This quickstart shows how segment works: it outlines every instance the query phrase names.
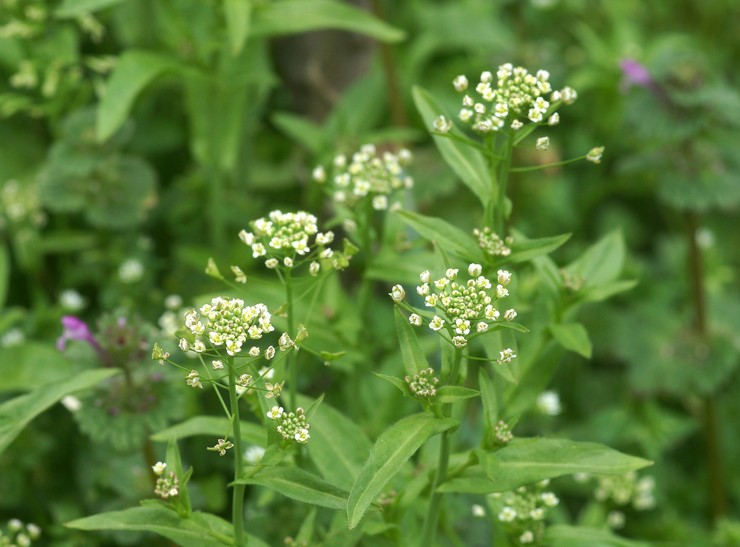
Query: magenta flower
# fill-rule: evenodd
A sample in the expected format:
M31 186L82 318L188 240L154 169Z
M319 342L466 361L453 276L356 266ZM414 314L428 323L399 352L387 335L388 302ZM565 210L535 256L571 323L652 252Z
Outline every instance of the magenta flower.
M91 332L87 324L76 316L63 316L61 320L64 330L62 336L57 339L56 346L59 351L65 351L67 340L78 340L88 342L95 350L100 351L100 347L97 341Z

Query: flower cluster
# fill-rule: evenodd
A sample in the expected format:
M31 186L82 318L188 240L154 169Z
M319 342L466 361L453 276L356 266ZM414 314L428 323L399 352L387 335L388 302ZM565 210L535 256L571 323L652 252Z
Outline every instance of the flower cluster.
M294 441L302 444L306 444L310 438L309 431L311 426L307 422L303 408L297 408L295 413L286 413L282 407L277 406L273 406L271 410L267 412L267 417L278 422L276 429L279 434L287 441Z
M32 523L25 524L18 519L9 519L4 530L0 527L0 546L10 546L26 547L31 545L33 541L39 539L41 535L41 531L40 527Z
M463 282L458 281L458 269L448 269L443 277L433 280L430 271L425 271L420 274L421 283L415 291L424 298L426 307L432 308L436 312L429 322L429 329L436 331L446 330L449 334L452 342L457 348L465 347L471 338L488 330L490 325L502 318L507 321L512 321L516 316L515 309L507 309L502 315L494 305L495 301L505 298L509 293L506 287L511 281L511 273L505 270L498 270L495 288L493 282L482 274L482 265L472 263L468 268L469 278ZM406 294L398 284L391 291L391 296L396 302L400 302ZM408 318L413 326L422 326L423 320L420 314L414 313ZM509 361L515 355L506 355Z
M154 493L161 498L166 500L167 499L177 497L179 494L179 480L175 472L171 471L165 475L165 465L158 467L159 463L152 468L158 476L155 486Z
M506 257L510 255L512 251L509 246L513 243L513 238L510 236L505 239L501 239L499 235L494 232L488 227L485 227L481 230L476 228L472 231L478 241L479 247L486 253L493 256L501 256Z
M37 185L23 185L16 180L12 179L5 182L0 189L0 229L7 224L15 226L28 225L41 228L46 222L46 216L41 207L39 191Z
M638 479L636 472L632 471L620 476L596 476L597 486L594 492L594 496L597 501L604 502L610 501L619 506L631 505L635 509L639 511L652 509L656 504L653 492L655 487L655 482L653 476L645 476Z
M513 434L509 425L503 420L499 420L495 425L493 429L495 440L500 444L505 445L509 443L513 438Z
M335 240L333 231L319 232L317 218L313 215L303 211L283 213L279 210L273 210L266 216L250 222L251 232L244 229L239 232L240 240L250 247L254 258L265 257L265 266L273 270L281 265L286 268L292 268L303 262L310 261L309 271L312 276L317 275L321 267L316 258L331 259L332 266L336 269L344 269L348 264L350 253L334 251L328 246Z
M423 370L411 377L407 375L404 379L408 385L411 392L414 396L422 398L432 398L436 396L437 392L436 387L439 382L439 378L434 375L434 371L431 367Z
M224 456L226 453L226 451L234 447L234 444L230 441L223 439L219 438L216 444L212 447L207 448L208 451L214 451L218 452L220 456Z
M458 115L460 120L471 125L473 130L480 133L487 133L500 130L507 125L514 130L520 129L526 121L538 124L547 122L551 126L559 123L559 114L554 110L560 103L571 104L577 97L576 91L569 87L559 90L553 90L549 80L549 72L540 69L534 76L522 67L515 67L509 63L498 67L494 86L494 75L489 71L484 71L480 77L480 81L475 87L476 97L465 94L462 101L462 108ZM468 79L461 74L454 79L453 86L460 94L468 90Z
M350 157L339 155L334 158L331 178L322 165L313 170L313 180L322 184L331 181L332 187L332 198L337 203L353 206L367 196L371 201L372 207L377 210L386 210L389 206L389 198L394 191L401 189L410 189L413 185L413 179L404 172L403 167L410 163L412 156L408 150L402 149L397 155L387 151L380 155L373 144L366 144Z
M265 305L260 303L252 306L245 306L244 301L240 299L225 299L221 297L212 298L211 304L205 304L197 310L191 310L185 314L185 326L196 339L192 344L185 338L180 339L180 348L184 351L191 349L197 352L204 352L206 348L203 338L207 339L214 348L225 347L227 354L233 356L241 352L243 344L249 340L256 340L275 329L271 323L271 315ZM256 346L249 349L249 354L254 357L259 355L260 350Z
M546 480L531 486L522 486L513 491L505 493L496 493L489 496L498 521L502 524L507 533L514 543L523 545L539 543L543 537L545 528L545 520L549 509L558 505L560 501L553 492L544 490L550 482Z

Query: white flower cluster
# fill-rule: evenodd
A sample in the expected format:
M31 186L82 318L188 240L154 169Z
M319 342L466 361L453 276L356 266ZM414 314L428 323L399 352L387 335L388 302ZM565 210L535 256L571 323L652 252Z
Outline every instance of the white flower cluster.
M417 397L424 398L432 398L436 396L437 392L436 387L439 382L439 378L434 375L434 370L431 368L427 368L414 375L413 377L406 375L405 380L412 394Z
M12 179L5 182L0 189L0 229L6 224L16 225L29 224L36 227L42 227L46 222L47 218L41 207L38 185L28 184L22 185L19 181Z
M495 301L505 298L509 293L506 287L511 281L511 273L505 270L498 270L496 284L482 274L482 265L472 263L467 269L469 277L465 282L458 282L458 269L448 269L443 277L433 280L430 271L425 271L420 274L421 283L416 289L417 294L424 297L426 306L440 313L434 314L429 323L429 328L435 331L446 330L450 335L452 343L459 348L465 347L472 336L488 331L490 325L502 318L507 321L512 321L517 315L514 309L507 310L502 314L494 305ZM395 286L390 293L395 302L405 294L400 286ZM419 314L414 313L408 319L413 326L419 326L424 322ZM514 358L513 354L506 357Z
M656 504L654 496L655 481L652 476L644 476L638 479L637 473L633 471L621 476L596 476L597 484L594 494L596 500L602 502L610 501L619 506L631 505L635 509L639 511L652 509Z
M408 150L402 149L397 155L390 152L379 153L374 145L366 144L350 157L339 155L334 158L331 178L321 165L313 170L313 180L322 184L330 180L332 184L332 197L335 202L352 206L364 198L370 198L373 209L380 210L388 209L390 197L394 191L413 187L413 179L404 172L404 167L411 162L412 156Z
M266 257L265 266L272 269L282 264L285 268L292 268L302 261L310 261L309 273L314 276L320 271L320 263L314 258L331 259L334 269L343 269L348 263L348 254L333 251L329 246L334 240L334 233L330 231L322 232L318 230L317 218L313 215L303 211L283 213L279 210L273 210L266 216L250 222L252 232L242 229L239 233L240 240L250 247L254 258Z
M507 125L515 130L521 129L525 121L555 125L559 122L559 114L554 110L560 103L571 104L577 97L576 91L569 87L559 90L553 90L549 80L549 72L540 69L534 76L524 68L507 63L499 66L495 76L489 71L485 71L481 74L479 83L475 87L476 97L465 94L462 101L462 108L457 116L462 121L470 124L475 132L486 133L502 130ZM468 90L468 79L461 74L454 79L453 86L457 91L462 93Z
M486 253L493 256L500 256L507 257L512 253L510 246L513 242L513 238L509 236L503 239L488 227L484 227L482 230L477 228L473 230L473 234L477 238L479 246Z
M40 538L41 534L41 528L35 524L31 523L25 524L17 518L8 520L5 531L0 527L0 546L11 546L26 547L30 546L32 542Z
M195 337L195 341L192 345L184 338L180 340L180 348L184 351L191 349L197 352L202 352L206 350L204 338L215 348L224 347L229 356L234 356L240 352L244 343L250 340L260 339L264 334L274 331L271 321L271 315L265 305L260 303L252 306L245 306L244 301L240 299L232 299L228 300L221 297L212 298L211 304L205 304L197 310L191 310L185 314L185 326ZM259 348L255 346L249 350L249 355L255 357L259 355Z
M553 492L545 491L549 481L545 480L531 486L522 486L511 492L491 494L489 497L498 521L502 524L508 535L515 544L538 544L543 538L545 527L545 520L549 509L558 505L560 501Z
M282 407L277 406L273 406L271 410L267 412L267 418L279 421L276 429L286 441L294 441L302 444L306 444L310 437L309 431L311 426L307 422L303 408L297 408L295 413L286 413Z

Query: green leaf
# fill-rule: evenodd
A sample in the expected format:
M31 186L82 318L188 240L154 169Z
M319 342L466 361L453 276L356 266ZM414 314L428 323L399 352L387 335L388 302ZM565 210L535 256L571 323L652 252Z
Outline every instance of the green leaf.
M408 375L413 376L417 374L424 369L429 368L429 364L420 345L414 328L398 307L395 307L395 315L396 329L399 340L401 353L404 366Z
M228 522L214 515L200 512L193 512L189 518L182 518L174 511L162 505L152 505L142 507L136 507L118 511L103 513L71 521L65 524L66 527L83 530L111 530L144 531L156 533L169 539L184 547L206 547L213 546L234 545L232 527ZM250 546L253 538L249 536Z
M571 237L571 233L550 237L534 239L521 239L516 235L514 242L509 246L512 252L510 256L505 260L516 263L527 261L538 256L548 254L560 247Z
M558 343L568 350L573 351L586 358L590 359L592 355L592 345L586 328L580 323L561 323L559 324L553 324L549 325L549 329Z
M587 249L583 255L565 268L571 276L584 278L584 288L602 285L616 280L622 270L625 257L625 245L621 232L617 230L612 232Z
M420 413L403 418L384 431L377 440L350 493L347 506L347 513L349 528L357 526L365 513L376 497L420 447L430 438L457 425L457 421L450 418L439 418L427 413Z
M479 494L487 494L499 491L490 480L480 465L476 465L468 468L453 478L447 480L437 488L437 492L454 493Z
M236 56L241 52L249 34L252 8L252 4L251 0L224 0L224 17L226 21L227 32L231 48L232 54Z
M443 386L437 389L437 398L442 403L451 403L476 397L480 395L480 392L476 390L460 386Z
M410 395L407 383L403 380L397 377L374 372L373 373L374 375L388 382L393 385L397 388L405 395Z
M54 13L55 17L60 18L76 18L88 14L122 3L127 0L64 0Z
M344 414L333 408L328 403L323 403L312 417L310 422L312 426L308 453L316 468L324 479L341 488L348 490L352 487L372 446L364 431ZM299 395L299 404L305 405L309 403L310 399Z
M209 436L224 437L231 429L231 422L227 417L213 416L196 416L153 434L150 438L156 442L165 442L171 439L177 440L194 436ZM242 439L259 446L266 446L266 434L264 428L260 425L250 422L240 421L240 429Z
M6 301L10 275L10 263L9 254L7 248L4 246L0 248L0 311L4 306Z
M433 140L444 160L463 182L478 198L484 208L494 195L495 189L491 183L485 157L477 150L466 144L454 139L440 136L433 136ZM414 85L412 92L413 99L426 127L431 131L434 121L437 117L446 113L441 104L427 90ZM450 133L462 138L462 134L453 128Z
M609 530L559 524L547 526L545 534L545 543L553 547L648 547L648 543L628 539L615 535Z
M338 510L346 510L348 492L303 469L295 467L265 467L253 476L243 480L235 481L235 484L258 484L274 490L287 497L300 502Z
M622 280L620 281L615 281L597 286L582 288L577 294L578 298L583 301L592 302L602 301L616 294L630 290L637 285L637 280Z
M119 58L112 74L106 83L105 92L99 104L96 130L98 140L104 142L116 132L126 120L135 100L141 91L160 75L167 71L178 70L182 67L180 61L173 57L157 53L138 50L130 50L123 53Z
M482 403L486 426L486 431L491 431L498 418L498 399L494 382L484 367L480 367L478 377Z
M383 42L397 42L402 40L405 34L402 30L395 28L365 11L333 0L284 0L268 3L262 3L253 10L252 34L256 36L275 36L299 33L323 29L339 29L366 35Z
M483 464L488 477L498 491L507 491L523 485L564 475L580 473L619 475L653 464L648 460L624 454L601 444L550 438L534 438L532 439L514 439L509 445L488 455Z
M106 379L119 373L118 369L95 369L84 371L65 381L57 382L37 388L29 393L4 402L0 407L0 454L9 446L31 420L66 396L78 391L91 387Z
M323 128L302 116L286 112L280 112L274 114L271 118L272 123L285 134L304 147L314 155L318 155L323 149L325 140Z
M397 213L403 220L423 237L438 244L446 251L456 254L469 261L483 263L483 254L477 243L471 235L440 218L424 216L413 212L401 210Z

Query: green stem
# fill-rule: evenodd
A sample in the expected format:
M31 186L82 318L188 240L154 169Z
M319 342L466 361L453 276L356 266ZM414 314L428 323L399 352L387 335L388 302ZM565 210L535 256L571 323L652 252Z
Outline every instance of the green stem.
M233 358L229 356L228 361L229 385L229 394L234 445L234 480L237 481L241 478L243 467L243 455L240 426L240 418L236 385L237 374ZM232 516L235 544L239 547L246 545L246 538L244 534L243 509L244 496L246 485L242 484L235 484L233 488Z
M294 296L292 276L292 269L286 268L284 279L286 291L286 306L288 335L292 337L296 335L295 329L294 308ZM293 349L288 352L287 368L290 387L289 391L290 395L290 403L292 410L296 410L297 400L297 380L298 376L297 372L296 353Z
M436 489L446 480L449 463L450 449L450 432L446 431L442 433L438 458L438 463L432 487L431 497L425 520L422 538L420 547L432 546L435 545L435 538L443 494ZM457 381L463 353L459 350L454 350L448 381L448 385L457 385ZM442 407L442 414L450 417L452 404L448 403Z
M583 155L577 157L566 160L533 166L510 168L509 172L526 172L547 169L547 168L563 166L565 165L582 161L586 159L588 155Z

